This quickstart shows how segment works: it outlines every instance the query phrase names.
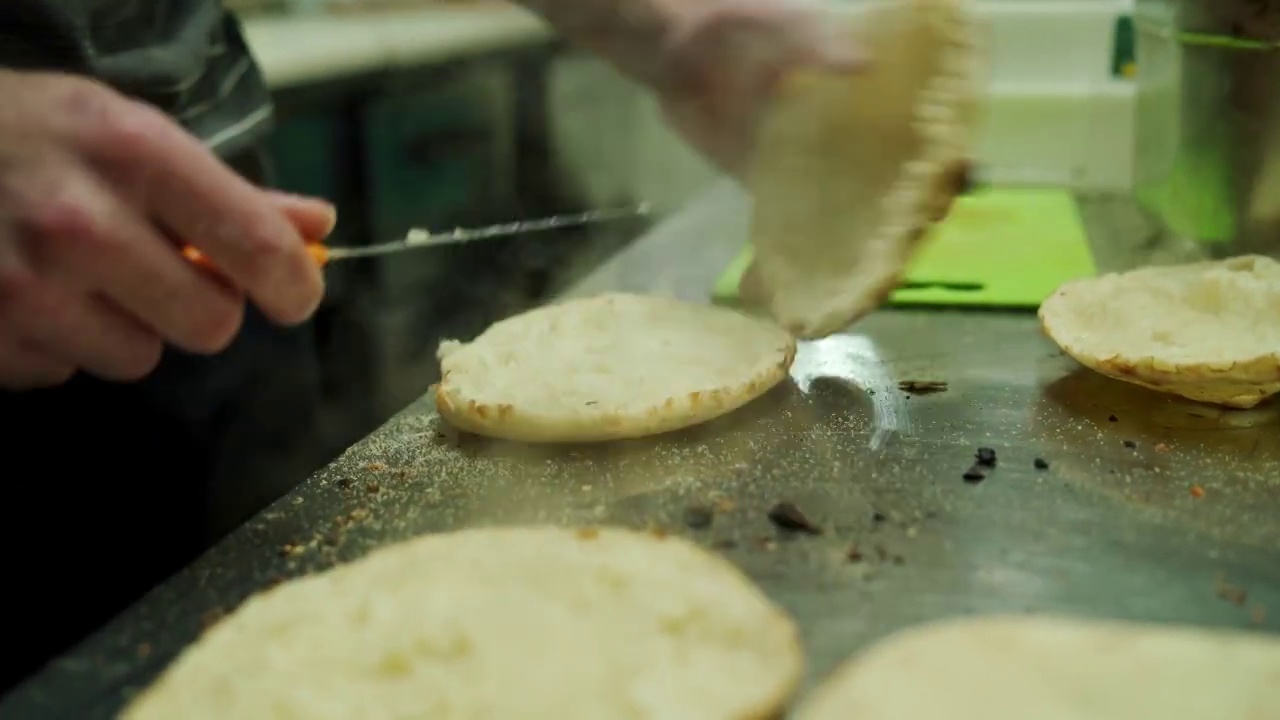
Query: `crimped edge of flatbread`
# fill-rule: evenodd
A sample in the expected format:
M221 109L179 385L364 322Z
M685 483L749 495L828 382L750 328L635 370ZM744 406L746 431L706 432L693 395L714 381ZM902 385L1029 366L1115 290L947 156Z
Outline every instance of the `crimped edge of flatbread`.
M1066 353L1082 365L1105 376L1167 394L1177 395L1191 400L1238 409L1249 409L1280 392L1280 351L1219 362L1182 362L1165 360L1149 355L1134 356L1121 354L1102 356L1088 346L1069 341L1061 328L1073 294L1093 292L1100 284L1121 281L1138 273L1191 272L1198 268L1208 270L1229 264L1260 263L1280 267L1275 261L1264 256L1249 255L1222 260L1147 268L1121 273L1113 273L1066 282L1041 304L1037 314L1042 332Z
M412 564L428 546L446 547L458 535L491 540L497 553L507 543L537 543L550 536L571 537L581 543L606 542L633 544L623 550L643 548L655 543L670 543L698 558L705 568L715 567L743 593L755 594L766 606L762 617L773 632L783 637L784 651L774 656L777 662L776 683L755 707L750 708L734 720L783 720L804 676L806 659L799 628L792 616L765 593L753 579L734 563L688 539L655 530L644 531L616 526L582 527L577 528L546 525L480 527L422 535L375 550L362 557L313 574L300 577L251 595L239 608L210 627L169 665L152 684L131 699L121 714L122 720L156 716L164 712L177 691L190 654L209 651L206 639L216 633L229 633L228 626L243 622L245 612L257 612L262 604L277 603L283 593L297 593L297 586L331 581L338 577L367 574L371 566L406 560L406 570L412 570Z
M438 414L451 425L462 431L503 440L532 443L589 443L642 438L688 428L723 416L764 395L787 378L797 351L796 339L770 321L718 306L704 306L709 310L735 314L744 320L777 331L776 357L745 382L732 386L692 392L646 408L642 416L601 411L566 420L523 411L512 404L477 402L450 385L449 355L469 344L453 340L442 341L437 354L441 362L442 380L431 388ZM646 299L684 303L670 298L639 296ZM565 302L589 302L597 298L576 298ZM627 294L610 292L606 296Z
M832 298L827 309L810 317L799 317L786 312L785 306L774 298L768 302L776 319L793 334L802 339L820 338L837 332L883 304L900 283L907 266L930 228L947 217L954 199L965 192L970 183L971 147L978 120L978 104L982 91L979 79L986 65L978 26L965 0L903 0L938 28L946 43L939 66L944 70L921 90L913 116L923 135L924 148L919 157L905 162L898 179L885 196L886 221L863 241L867 246L898 249L892 264L896 271L882 278L863 278L848 284L849 292ZM753 271L740 280L740 297L758 299L773 294ZM898 3L889 3L887 11L896 11Z
M865 716L849 714L867 707L850 707L864 697L884 710L881 687L866 680L868 675L875 678L913 666L921 674L918 681L927 684L930 674L940 672L940 665L966 661L965 657L956 657L958 647L984 647L973 643L1015 641L1015 650L1061 651L1064 637L1082 636L1095 642L1094 651L1099 653L1131 643L1154 640L1166 646L1198 641L1228 643L1235 649L1247 649L1253 658L1264 653L1280 661L1280 642L1268 634L1232 629L1055 615L994 615L938 619L900 630L844 660L801 701L792 717L796 720L856 720ZM991 708L977 695L971 705L955 708L960 717L990 715ZM923 659L940 657L945 661L920 667ZM907 704L897 705L894 717L902 717ZM1048 704L1060 700L1058 695L1048 694L1043 697ZM998 678L1000 669L978 666ZM928 687L914 689L913 694L928 694ZM1082 654L1079 663L1089 663L1089 658Z

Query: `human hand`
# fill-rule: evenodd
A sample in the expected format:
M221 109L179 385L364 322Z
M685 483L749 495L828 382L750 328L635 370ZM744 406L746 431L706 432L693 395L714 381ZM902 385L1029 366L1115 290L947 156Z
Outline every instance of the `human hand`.
M313 313L323 295L323 275L305 251L302 233L323 236L332 228L334 213L326 202L268 192L242 179L175 123L157 111L91 81L61 74L0 71L0 95L9 98L0 112L0 388L21 389L61 384L79 369L107 380L132 381L149 374L159 361L166 343L192 353L213 354L225 348L239 332L246 299L251 300L272 320L285 325L302 322ZM175 245L178 239L201 250L221 269L217 278L183 260Z
M779 81L792 69L807 67L837 72L853 72L863 66L862 56L839 33L840 26L821 5L805 0L710 0L681 6L688 9L672 12L657 88L668 120L679 133L725 171L739 176L749 159L760 111Z

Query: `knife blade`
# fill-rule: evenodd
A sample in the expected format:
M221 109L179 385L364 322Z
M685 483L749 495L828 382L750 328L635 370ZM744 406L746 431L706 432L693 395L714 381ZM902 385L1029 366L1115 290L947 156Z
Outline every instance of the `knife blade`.
M401 252L547 231L649 216L651 208L648 202L633 206L594 210L572 214L564 214L529 220L517 221L473 228L458 228L443 232L433 232L420 228L410 229L403 238L389 242L364 246L330 247L312 239L307 242L307 249L312 258L322 266L334 261L382 256ZM181 253L190 261L209 270L216 271L215 267L207 256L195 247L189 245L182 248Z
M650 206L646 203L631 207L595 210L580 213L559 215L538 219L517 221L474 228L457 228L444 232L433 232L420 228L411 229L402 239L386 243L364 246L328 248L328 261L344 259L380 256L409 250L457 244L463 244L481 240L513 236L647 216L650 212Z

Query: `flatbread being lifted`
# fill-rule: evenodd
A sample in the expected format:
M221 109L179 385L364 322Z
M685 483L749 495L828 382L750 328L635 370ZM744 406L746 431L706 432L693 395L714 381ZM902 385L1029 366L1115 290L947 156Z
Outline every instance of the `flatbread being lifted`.
M669 298L624 294L608 294L545 306L495 323L471 343L444 340L438 351L443 376L434 393L439 415L459 429L481 435L524 442L590 442L642 437L684 428L722 416L760 396L786 378L796 350L795 339L773 323L726 308L695 304Z
M778 715L796 688L803 671L803 655L794 622L733 565L687 540L619 529L579 530L543 527L477 529L426 536L379 550L353 563L280 585L252 598L183 653L123 714L121 720L254 720L274 718L317 720L466 720L485 718L765 720Z
M966 188L972 138L982 86L976 27L963 0L873 0L839 20L850 24L850 42L867 53L867 68L844 75L801 74L785 79L762 124L747 181L754 203L751 240L756 258L740 283L740 295L747 304L765 304L780 323L799 337L821 337L837 331L881 304L893 290L929 226L945 217L954 198Z
M1226 260L1153 267L1067 282L1042 304L1038 313L1045 333L1079 363L1110 377L1198 401L1236 408L1249 408L1280 391L1280 262L1261 256L1244 256Z
M840 667L804 701L795 720L920 720L928 717L955 720L1181 720L1280 718L1280 639L1262 633L1070 618L1017 616L956 619L906 630L885 640Z

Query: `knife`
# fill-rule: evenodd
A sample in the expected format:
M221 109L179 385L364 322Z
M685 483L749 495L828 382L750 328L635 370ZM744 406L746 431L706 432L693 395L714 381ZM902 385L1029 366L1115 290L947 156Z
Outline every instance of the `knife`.
M450 231L436 233L420 228L411 229L402 239L390 242L364 246L328 247L322 241L308 240L306 246L308 252L318 265L323 266L334 261L382 256L412 250L473 242L479 240L498 238L648 216L652 209L647 202L635 206L597 210L498 224L475 228L456 228ZM181 249L182 255L198 266L216 272L217 268L203 252L188 244Z

